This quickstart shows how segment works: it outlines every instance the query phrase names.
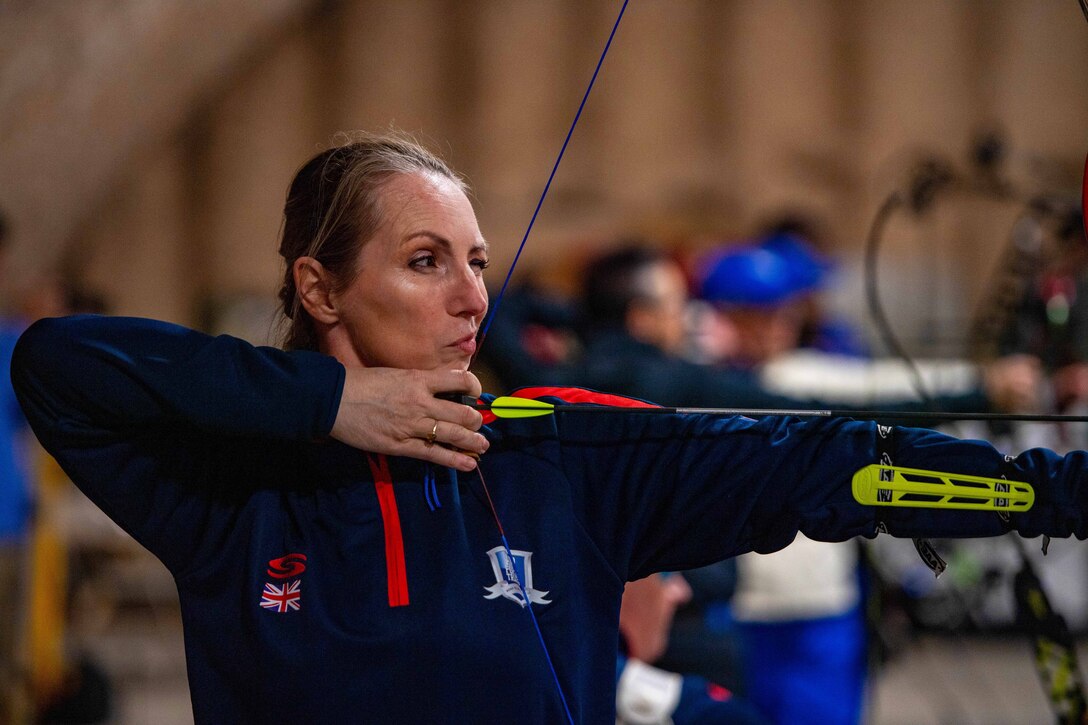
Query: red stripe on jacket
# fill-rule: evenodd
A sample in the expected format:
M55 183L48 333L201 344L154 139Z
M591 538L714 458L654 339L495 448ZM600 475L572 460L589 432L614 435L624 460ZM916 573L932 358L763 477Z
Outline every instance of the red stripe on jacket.
M403 536L390 472L386 456L379 454L376 462L374 456L368 453L367 458L373 475L383 523L387 572L387 584L389 607L407 606L409 602Z

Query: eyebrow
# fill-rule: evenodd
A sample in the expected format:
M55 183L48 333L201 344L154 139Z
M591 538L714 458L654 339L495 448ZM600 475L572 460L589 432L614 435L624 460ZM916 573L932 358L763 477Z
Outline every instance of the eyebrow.
M447 251L452 250L452 243L446 238L436 233L426 230L422 230L411 234L404 239L404 243L418 237L423 236L428 237L440 245L446 248ZM474 245L469 251L474 253L479 252L486 254L490 252L490 245L485 239L482 242Z

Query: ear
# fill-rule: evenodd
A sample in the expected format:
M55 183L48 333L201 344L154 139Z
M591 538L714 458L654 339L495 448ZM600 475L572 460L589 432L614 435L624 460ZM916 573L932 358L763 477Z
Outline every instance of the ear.
M304 256L296 259L292 266L292 270L296 288L302 306L315 321L326 324L335 324L340 318L331 296L332 282L331 275L320 262L313 258Z

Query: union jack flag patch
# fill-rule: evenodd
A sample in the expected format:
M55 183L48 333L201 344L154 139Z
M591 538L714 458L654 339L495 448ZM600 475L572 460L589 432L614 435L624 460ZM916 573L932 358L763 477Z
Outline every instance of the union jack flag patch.
M296 580L279 586L271 583L265 583L260 603L261 607L280 613L300 610L301 596L301 580Z

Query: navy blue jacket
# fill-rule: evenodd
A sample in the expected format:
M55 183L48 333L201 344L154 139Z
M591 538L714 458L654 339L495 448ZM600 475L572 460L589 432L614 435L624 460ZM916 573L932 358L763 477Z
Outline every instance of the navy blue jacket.
M13 383L36 434L84 492L120 525L164 562L176 579L183 614L189 683L197 722L554 723L566 720L541 645L520 595L504 585L502 543L478 474L438 472L435 501L424 462L390 458L391 486L374 483L375 458L327 438L338 407L345 371L335 359L311 352L284 352L146 320L81 317L40 321L21 337L12 364ZM1001 534L1007 528L993 513L867 508L852 501L851 473L875 461L875 427L862 421L565 414L517 421L493 421L484 429L492 445L480 464L576 723L613 723L618 610L624 582L659 571L695 567L751 550L769 552L787 545L799 529L813 538L838 540L876 533L879 520L896 535L972 536ZM1033 450L1013 461L1017 476L1036 485L1035 508L1013 516L1011 525L1027 535L1086 535L1085 455ZM898 430L896 464L998 476L1003 457L984 442L963 442L921 428ZM582 390L541 390L530 394L599 400Z

